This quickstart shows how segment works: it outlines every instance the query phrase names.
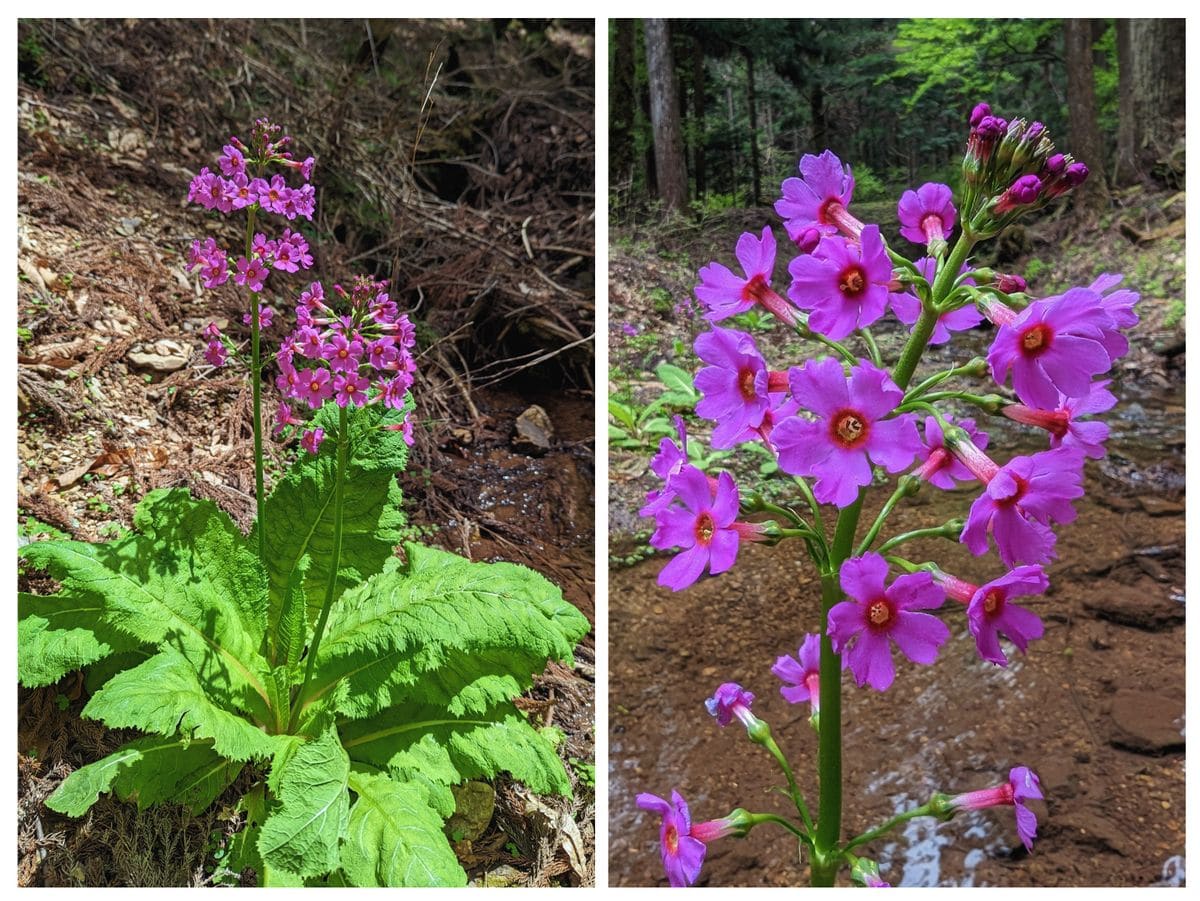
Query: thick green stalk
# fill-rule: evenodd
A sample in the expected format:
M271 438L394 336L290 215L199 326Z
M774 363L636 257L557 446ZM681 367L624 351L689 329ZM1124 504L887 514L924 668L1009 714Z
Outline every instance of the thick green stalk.
M811 882L814 887L834 885L841 860L838 849L841 833L842 804L841 657L834 652L828 633L828 615L833 606L843 600L839 577L841 564L850 557L865 492L860 490L858 499L840 513L837 521L828 569L822 576L820 683L820 727L818 761L820 791L814 854L811 866Z
M266 530L263 516L265 496L264 487L264 465L262 444L261 388L260 326L258 312L258 294L251 291L250 315L251 329L251 372L253 403L253 440L254 444L256 521L259 559L265 561L265 538ZM245 240L245 256L247 260L251 259L253 237L257 206L251 205L248 213Z
M932 304L923 306L922 312L902 352L891 377L901 389L906 388L937 324L940 314L934 307L950 293L959 270L972 249L974 242L967 239L965 235L960 235L948 259L939 273L932 288Z
M292 726L296 726L295 717L304 705L307 688L313 673L322 636L334 601L339 570L342 539L344 488L347 468L348 446L348 416L346 407L340 407L339 414L337 456L337 472L335 482L334 513L334 529L330 563L330 572L323 604L315 629L312 643L309 649L304 679L293 706Z

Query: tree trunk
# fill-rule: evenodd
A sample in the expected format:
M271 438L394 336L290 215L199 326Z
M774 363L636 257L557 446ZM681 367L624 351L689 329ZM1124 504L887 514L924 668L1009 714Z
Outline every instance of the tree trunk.
M750 138L750 149L752 180L752 205L757 207L760 203L761 193L761 176L757 134L758 129L757 124L756 99L754 71L754 59L751 49L743 49L743 53L747 67L747 92Z
M737 150L737 143L730 139L729 144L730 177L729 182L731 193L735 198L739 196L740 188L740 168ZM732 86L726 83L726 97L729 132L731 136L735 133L735 109Z
M1072 156L1088 165L1090 173L1088 180L1076 191L1076 207L1089 213L1095 213L1106 204L1105 159L1097 122L1092 51L1092 29L1090 19L1064 19L1064 30L1068 96L1068 114L1070 126Z
M699 40L692 40L693 92L692 116L697 137L694 161L696 192L697 198L703 198L706 192L706 161L705 156L706 134L704 126L706 101L705 83L706 77L704 52Z
M640 115L639 132L644 146L643 163L646 179L646 192L649 197L658 197L658 190L653 141L653 129L651 125L651 101L648 81L639 80L636 86ZM636 41L635 54L640 54L642 63L645 64L645 44L644 23L638 21L638 25L642 31L642 40ZM635 72L639 68L635 62Z
M812 132L811 153L818 154L827 148L827 129L826 124L823 86L815 79L810 88L809 96Z
M654 136L654 154L659 196L668 210L682 210L687 204L687 180L684 162L679 106L668 25L666 19L645 19L644 23L650 100L650 113Z
M1171 161L1177 145L1182 147L1182 121L1185 114L1185 23L1183 19L1134 19L1129 23L1132 70L1132 105L1135 112L1135 149L1143 171L1169 183L1182 182L1182 164Z
M615 55L612 59L609 121L611 182L615 187L632 180L635 150L635 68L636 64L634 26L634 20L617 18L614 22L615 30Z
M1118 66L1118 125L1117 156L1115 168L1115 180L1118 185L1128 185L1140 180L1145 176L1141 171L1137 153L1137 113L1134 105L1132 72L1133 68L1130 27L1130 19L1116 19L1116 30Z

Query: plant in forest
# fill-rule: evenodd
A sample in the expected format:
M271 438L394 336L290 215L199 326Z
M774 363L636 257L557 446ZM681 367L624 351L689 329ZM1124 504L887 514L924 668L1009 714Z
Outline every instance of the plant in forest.
M848 670L856 683L884 693L896 680L893 647L916 664L933 665L952 632L937 612L948 599L957 602L981 660L1006 666L1002 636L1022 652L1044 633L1042 621L1019 600L1048 590L1044 565L1056 558L1054 525L1073 521L1086 458L1103 456L1108 427L1092 418L1117 402L1104 375L1129 346L1121 331L1136 324L1136 292L1115 289L1121 276L1101 275L1093 284L1041 299L1030 297L1024 279L971 265L976 243L1083 182L1088 168L1055 150L1042 124L998 118L982 103L972 113L960 198L938 183L905 192L897 209L904 236L925 245L928 256L913 263L888 248L877 225L862 223L849 211L856 180L831 151L799 161L800 177L786 179L776 208L800 253L787 264L791 282L784 298L771 287L777 253L771 229L741 235L736 251L744 276L715 263L701 269L697 294L715 323L758 305L826 353L781 371L771 368L749 333L716 326L694 342L704 366L695 376L698 416L715 421L712 445L766 448L797 493L795 504L767 501L762 491L742 492L728 473L708 474L690 461L687 437L664 438L650 466L663 481L640 512L655 519L654 547L680 549L658 578L675 591L735 566L741 542L801 540L822 582L820 618L793 656L782 652L772 668L787 702L811 705L810 724L818 735L819 806L811 810L769 725L751 712L754 694L733 683L722 684L706 704L721 727L740 720L751 741L766 748L783 771L796 819L738 809L721 819L694 824L683 796L638 795L637 805L658 815L663 863L672 886L696 882L708 843L771 822L792 832L808 860L813 886L833 886L843 869L858 885L885 886L877 864L859 850L909 819L998 806L1014 807L1019 838L1031 849L1038 824L1026 801L1042 798L1037 775L1018 764L993 788L933 796L854 838L842 835L841 671ZM979 489L965 517L894 535L884 534L890 513L927 483L942 491L975 482ZM978 585L904 551L919 538L957 540L981 558L994 546L999 562L991 578ZM949 411L952 406L1041 428L1049 435L1048 450L999 462L980 423ZM985 320L997 327L990 352L912 381L925 349ZM870 329L890 311L910 329L898 358L886 362ZM884 469L899 476L865 532L859 518ZM991 376L993 386L980 390L954 381Z
M206 169L193 181L190 197L219 212L247 211L245 252L231 256L212 239L193 244L191 261L209 287L231 279L248 290L257 518L247 537L223 511L181 489L152 491L138 505L132 533L108 543L42 540L21 548L23 569L44 571L58 583L55 593L19 595L19 679L26 687L46 686L84 666L99 687L82 710L84 717L144 732L117 751L72 773L46 801L51 810L81 817L104 791L143 807L168 801L203 811L236 782L249 787L237 804L245 823L221 862L236 871L253 866L262 885L457 885L467 880L442 830L456 805L450 788L466 780L508 772L540 793L569 793L570 781L552 743L512 704L550 660L570 661L574 646L590 626L549 581L520 565L475 563L443 551L405 542L403 563L394 553L404 527L396 475L407 463L413 327L378 282L358 278L349 290L313 283L300 294L294 329L274 357L285 399L277 411L275 433L284 438L301 432L302 453L268 494L263 491L260 338L275 314L259 300L270 275L311 266L306 240L288 228L275 240L254 230L259 214L311 217L313 160L293 161L276 126L259 119L248 145L233 138L220 159L221 176ZM205 358L224 366L237 349L212 325ZM274 169L299 172L305 184L295 189Z

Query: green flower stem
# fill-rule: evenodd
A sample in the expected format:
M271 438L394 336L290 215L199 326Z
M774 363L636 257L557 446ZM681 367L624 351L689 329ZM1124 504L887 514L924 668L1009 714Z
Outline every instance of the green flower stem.
M787 819L776 814L764 813L750 813L746 812L743 821L748 829L764 823L774 823L780 825L793 834L806 842L810 841L810 836Z
M813 523L815 531L821 536L821 542L824 547L826 541L826 531L820 510L820 506L816 500L811 488L807 481L802 477L796 476L794 480L804 496L807 503L813 515Z
M862 556L870 547L877 537L883 525L894 508L901 499L915 493L919 489L920 483L915 477L905 476L900 479L895 490L885 503L862 541L855 550L854 557Z
M334 528L330 562L330 573L323 605L315 629L312 643L309 649L304 679L293 707L293 721L304 705L307 688L313 673L321 640L334 600L339 569L342 539L344 488L347 467L348 447L348 415L346 407L340 407L337 443L337 473L335 483L334 514Z
M867 346L869 355L872 363L878 368L883 368L883 363L881 354L878 345L869 329L863 328L857 332Z
M921 398L924 401L932 402L937 400L956 399L977 406L984 412L996 415L1006 405L1017 402L996 394L980 395L967 392L955 391L948 391L944 392L934 392Z
M895 816L879 826L858 836L847 843L844 850L849 851L856 847L874 840L886 834L898 825L909 820L923 816L936 816L940 815L933 809L936 801L932 801Z
M981 372L981 367L986 366L986 361L980 357L976 357L967 363L938 373L928 378L906 393L902 402L908 402L916 399L935 386L955 376L967 374L976 374Z
M803 820L808 834L800 836L811 843L811 837L814 827L808 806L798 785L788 761L768 729L759 741L763 746L774 758L784 773L788 783L790 797Z
M828 347L840 356L844 362L851 366L858 365L858 357L842 344L812 330L805 323L797 323L796 329L801 338L814 341Z
M953 519L942 525L914 530L897 535L884 542L876 551L883 555L889 550L901 544L911 540L927 537L938 537L956 540L963 527L963 521L959 519Z
M834 885L841 859L838 850L841 832L842 800L841 675L841 657L834 652L828 633L828 616L830 609L844 598L839 581L840 567L850 555L865 493L860 489L858 499L839 513L828 569L822 574L821 645L819 673L821 726L819 736L818 762L820 795L811 871L811 883L814 887Z
M259 559L265 561L266 556L265 543L266 531L264 517L264 463L262 445L261 386L262 364L260 350L260 329L258 311L258 294L251 291L250 317L251 327L251 347L252 351L251 372L253 403L253 440L254 444L256 521ZM253 204L248 208L247 225L245 239L245 256L248 261L251 256L257 205Z

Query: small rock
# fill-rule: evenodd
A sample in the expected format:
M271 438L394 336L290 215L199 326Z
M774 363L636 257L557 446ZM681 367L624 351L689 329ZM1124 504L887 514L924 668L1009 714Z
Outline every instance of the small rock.
M1185 619L1185 606L1170 598L1164 589L1145 579L1131 586L1110 583L1108 590L1100 589L1092 593L1083 600L1084 608L1099 618L1148 631L1161 631L1183 623Z
M161 372L177 371L187 365L191 355L190 349L179 342L170 340L161 340L148 347L138 344L125 356L133 366Z
M1114 495L1101 495L1098 499L1100 503L1119 513L1130 513L1139 509L1139 505L1135 499Z
M548 415L544 409L536 405L532 405L516 419L513 446L518 451L539 455L550 449L554 434L553 426Z
M1184 515L1186 509L1184 504L1150 496L1143 496L1138 498L1138 503L1145 512L1151 516L1165 516Z
M1111 703L1110 714L1113 728L1108 742L1117 747L1149 755L1157 755L1183 750L1185 743L1179 724L1184 714L1182 702L1157 694L1137 690L1123 689L1117 691Z
M495 808L495 792L491 785L477 781L468 781L462 785L452 787L456 807L455 812L445 824L445 833L455 841L475 841L483 835L491 821Z
M121 218L116 226L116 230L120 235L128 237L132 236L142 224L142 219L138 217Z

